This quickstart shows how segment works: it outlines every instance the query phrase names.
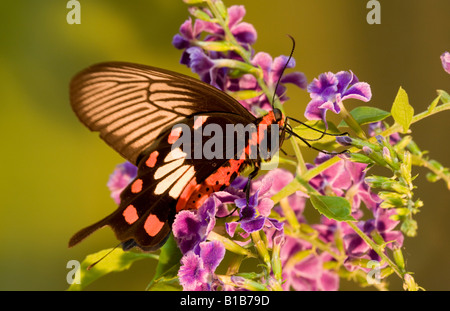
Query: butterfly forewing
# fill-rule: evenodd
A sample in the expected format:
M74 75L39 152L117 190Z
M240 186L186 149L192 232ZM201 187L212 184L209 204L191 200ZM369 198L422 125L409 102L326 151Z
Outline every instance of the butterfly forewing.
M166 126L180 122L193 115L204 112L221 112L243 116L250 122L255 119L249 112L230 96L207 84L187 76L161 69L142 65L118 62L98 64L90 67L78 74L71 82L70 91L71 104L74 111L82 123L86 125L90 130L99 132L102 139L129 161L135 164L138 157L144 150L150 146Z

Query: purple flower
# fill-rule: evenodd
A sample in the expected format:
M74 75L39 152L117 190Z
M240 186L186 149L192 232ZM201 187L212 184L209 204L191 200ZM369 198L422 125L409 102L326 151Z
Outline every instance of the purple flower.
M120 204L120 195L123 190L137 175L137 167L129 162L125 162L116 166L107 183L108 188L111 192L111 196L116 203L116 204Z
M190 251L184 255L181 261L181 266L178 272L179 281L185 291L198 291L211 290L215 281L215 277L214 272L215 270L222 260L225 254L225 248L219 241L214 241L210 242L203 242L199 244L199 252Z
M240 209L239 213L240 217L238 222L232 222L226 224L226 228L229 235L233 236L238 223L240 224L241 229L248 233L249 233L261 230L264 226L273 227L280 231L284 224L275 219L268 217L274 205L273 201L266 197L259 198L259 194L263 195L269 190L268 183L265 183L258 189L254 195L250 196L248 204L246 198L240 198L235 200L236 206Z
M245 7L242 5L234 5L227 9L228 15L228 26L232 34L243 47L255 43L257 38L257 33L253 25L242 21L246 13ZM210 32L212 33L213 37L217 36L217 40L223 40L225 33L223 29L219 25L211 23Z
M217 208L221 203L215 195L211 195L197 211L185 210L180 211L177 215L172 226L173 233L179 247L183 254L185 254L192 250L197 252L200 243L206 240L208 234L211 232L215 225L215 217Z
M181 62L191 68L192 72L198 74L201 80L220 89L224 88L223 87L223 81L226 75L226 70L217 66L215 60L208 57L202 49L198 47L189 47L185 52L185 58ZM219 71L221 74L219 77Z
M326 111L331 110L337 114L340 112L342 103L345 99L354 98L366 102L370 100L372 95L371 92L370 85L364 82L359 82L358 78L350 71L341 71L336 74L330 72L321 74L318 79L316 78L309 84L307 89L312 99L308 104L305 113L305 117L310 120L321 120L327 124L326 119Z
M449 52L445 52L440 56L442 64L443 67L446 72L450 74L450 54Z
M259 66L263 71L264 76L264 80L269 88L275 91L275 87L280 77L288 59L288 56L279 56L274 59L267 53L263 52L259 52L252 58L252 64L257 67ZM276 93L282 103L289 99L285 94L286 92L286 87L284 84L289 83L293 84L303 89L305 89L307 85L307 80L305 75L300 72L294 72L283 75L277 88ZM256 107L267 110L271 110L271 105L269 100L265 94L258 97L247 100L240 101L243 106L250 110ZM239 80L238 85L239 90L252 90L261 91L261 90L255 77L250 74L246 74ZM291 68L295 67L295 60L292 58L286 68Z
M203 31L209 30L210 23L197 19L192 25L192 21L190 18L181 25L179 30L181 34L176 34L173 38L172 44L178 49L185 49L191 46L194 42L194 41L199 39Z
M396 214L395 210L388 210L379 208L375 213L375 219L370 219L366 221L362 221L358 223L358 227L369 236L375 230L379 233L385 242L391 242L386 245L390 248L393 248L394 246L401 247L403 243L404 237L400 230L394 230L399 221L395 221L389 218L391 215ZM348 255L352 257L362 257L369 254L370 259L379 259L377 255L372 250L368 244L357 234L348 230L344 236L344 246Z

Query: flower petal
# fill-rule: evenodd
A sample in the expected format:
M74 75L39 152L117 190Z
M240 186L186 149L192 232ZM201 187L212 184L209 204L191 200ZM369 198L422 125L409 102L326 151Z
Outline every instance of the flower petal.
M230 7L229 7L227 11L228 11L229 22L228 26L231 28L240 22L241 22L246 13L246 10L244 6L242 5L234 5Z
M440 57L442 65L445 71L450 74L450 53L448 52L444 52Z
M307 79L304 73L300 72L293 72L284 75L281 80L282 83L290 83L295 85L302 89L306 89L307 87Z
M270 213L274 205L274 203L271 199L267 198L262 198L258 204L257 208L260 214L265 217L269 216Z
M252 64L256 66L260 66L263 71L264 75L264 79L266 80L268 79L272 64L272 59L271 55L265 52L259 52L257 53L256 53L252 60Z
M240 224L237 222L229 222L225 224L226 231L230 237L233 237L235 233L235 231L237 227Z
M335 76L338 81L336 93L342 93L351 85L355 83L354 78L353 72L349 71L341 71L337 73L336 74Z
M351 98L357 99L366 102L370 101L370 100L372 96L371 89L369 84L364 82L358 82L351 87L343 93L341 100L345 100Z
M196 215L191 211L183 210L178 213L175 218L174 222L172 226L173 233L176 239L178 245L183 254L187 253L189 251L194 249L198 244L204 240L204 238L200 232L203 231L203 236L205 231L202 226Z
M204 242L200 243L200 257L202 258L204 267L209 273L213 273L222 260L225 254L225 247L221 242L217 241L212 241L210 242Z
M256 30L253 25L245 22L244 22L235 26L232 30L232 34L234 35L238 42L246 44L251 44L255 43L257 38L257 34Z
M260 216L257 217L251 220L245 221L241 221L241 227L245 232L250 233L261 230L263 227L265 223L265 219L267 218Z
M338 81L335 75L331 72L326 72L328 73L322 73L318 78L314 78L312 82L308 85L307 90L311 94L311 98L313 98L322 94L325 90L330 89L334 91L332 92L337 92L337 87Z
M308 104L306 108L305 113L304 115L306 119L311 120L321 120L325 121L325 116L326 110L320 109L319 107L325 103L323 100L319 99L312 99Z
M193 252L188 252L181 260L181 266L178 272L179 281L185 291L194 291L203 289L203 284L206 284L207 273L204 268L203 263L200 257Z

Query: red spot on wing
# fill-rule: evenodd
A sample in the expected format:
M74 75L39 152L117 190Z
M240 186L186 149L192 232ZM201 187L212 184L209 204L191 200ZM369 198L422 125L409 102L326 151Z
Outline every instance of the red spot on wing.
M126 222L131 225L132 224L139 219L136 208L132 205L131 204L127 206L127 207L123 212L122 214Z
M174 127L168 137L168 143L171 144L175 143L179 138L181 136L182 128L180 127L176 127L175 129Z
M156 236L160 231L164 225L164 222L161 222L156 215L152 214L150 214L147 218L144 224L144 228L148 235L152 237Z
M146 162L146 165L151 168L153 168L155 166L159 152L157 151L153 151L150 155Z
M131 186L131 192L134 193L139 193L142 189L143 183L142 179L138 179L134 181Z

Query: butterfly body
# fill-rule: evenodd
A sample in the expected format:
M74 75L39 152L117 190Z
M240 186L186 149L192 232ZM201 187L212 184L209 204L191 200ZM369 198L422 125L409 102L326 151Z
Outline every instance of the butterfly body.
M138 167L137 177L122 191L120 204L116 211L103 219L81 230L70 239L69 246L73 246L101 227L110 225L125 250L137 246L146 251L158 249L169 236L176 213L184 209L198 209L212 193L227 187L248 165L258 168L261 162L261 155L252 153L252 146L259 146L269 135L266 130L246 133L239 130L228 131L234 126L262 128L275 124L281 128L276 137L282 136L284 117L278 109L261 118L256 118L230 96L211 86L193 78L158 68L126 63L103 63L89 68L77 75L71 83L71 105L78 118L91 130L100 132L101 138L126 159ZM202 135L202 129L214 128L215 135ZM241 143L243 148L236 148L237 141ZM182 146L178 146L181 140L186 143Z

